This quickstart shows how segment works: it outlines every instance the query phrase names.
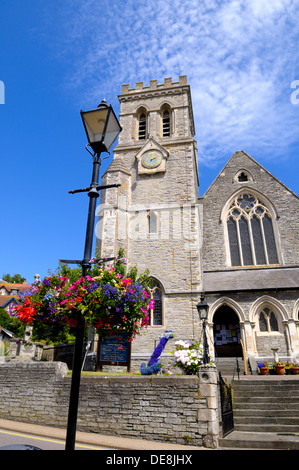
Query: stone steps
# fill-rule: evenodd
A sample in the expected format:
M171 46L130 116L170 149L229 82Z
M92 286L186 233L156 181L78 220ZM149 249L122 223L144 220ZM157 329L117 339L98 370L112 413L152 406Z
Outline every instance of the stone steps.
M299 450L299 433L289 433L259 432L234 431L224 438L220 440L221 449L226 450L236 450L240 449L257 450Z
M241 409L237 408L239 409L235 409L234 416L234 421L239 417L243 416L248 417L248 413L250 413L250 417L260 417L261 413L259 409L253 408ZM299 409L295 410L292 404L288 407L284 407L278 408L280 409L275 408L275 416L278 417L285 416L289 416L290 412L293 417L298 417L299 419ZM268 406L270 407L267 409L263 408L263 417L272 417L273 415L273 407Z
M299 378L295 379L289 376L280 377L270 376L264 378L260 377L249 376L234 382L233 389L233 401L234 431L229 434L224 438L220 439L220 447L225 448L279 449L299 449Z
M217 369L217 370L221 372L222 376L225 376L231 379L233 376L237 377L236 360L237 359L233 357L230 357L226 358L217 358L215 361ZM238 356L238 363L240 371L238 375L243 376L244 374L245 369L244 366L244 362L242 358Z

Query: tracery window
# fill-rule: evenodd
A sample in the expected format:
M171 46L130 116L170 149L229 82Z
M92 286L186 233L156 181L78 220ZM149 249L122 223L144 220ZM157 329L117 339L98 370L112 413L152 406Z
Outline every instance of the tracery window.
M150 295L151 297L154 301L154 308L149 310L149 325L156 326L163 325L163 293L161 285L156 281L153 281L153 285L149 290Z
M259 315L259 328L260 332L277 332L279 331L278 322L275 313L267 307L263 308L265 309L262 309Z
M229 208L227 219L227 225L230 253L232 267L233 266L264 265L279 264L271 211L256 197L250 194L243 194L236 197Z

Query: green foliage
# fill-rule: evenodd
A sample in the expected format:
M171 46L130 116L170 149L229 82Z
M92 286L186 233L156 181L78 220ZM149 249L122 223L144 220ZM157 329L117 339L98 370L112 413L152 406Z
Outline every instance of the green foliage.
M66 344L75 342L75 328L72 328L67 325L47 324L38 322L34 322L33 325L32 340L37 342L41 342L45 344ZM88 335L87 327L84 335L86 340Z
M0 325L4 328L10 331L15 334L18 338L23 338L25 331L25 325L15 317L11 317L8 312L7 313L5 309L0 308Z
M5 281L9 283L13 283L22 284L27 280L24 278L19 274L14 274L12 277L10 274L6 274L1 278Z

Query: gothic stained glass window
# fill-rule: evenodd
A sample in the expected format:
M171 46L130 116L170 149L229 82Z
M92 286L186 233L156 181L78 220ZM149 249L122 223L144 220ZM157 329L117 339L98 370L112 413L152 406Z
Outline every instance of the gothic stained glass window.
M149 289L149 292L151 297L154 301L154 308L149 310L149 324L153 326L156 326L163 325L163 298L162 289L158 281L154 280L153 282L153 286Z
M269 265L274 264L278 264L278 256L274 233L272 216L269 210L257 197L247 193L245 193L236 197L229 208L227 219L227 226L231 263L232 266Z
M275 314L272 310L267 307L266 307L260 312L259 317L259 328L260 332L278 332L279 330L277 318Z
M159 289L156 289L153 295L153 298L155 303L153 311L153 325L162 325L162 297L161 293Z
M266 319L262 311L259 316L259 328L261 332L264 332L268 331Z
M248 223L247 219L243 216L239 219L239 227L241 243L243 257L243 261L245 265L253 265L252 256L250 242L250 237L249 232Z
M256 215L254 215L251 220L252 232L254 244L256 259L256 264L259 265L266 264L266 260L265 256L263 239L260 220Z
M273 331L277 331L279 330L278 325L277 319L274 313L272 311L270 314L269 320L270 330Z
M241 264L240 257L238 239L237 231L236 222L232 217L230 217L227 222L229 241L230 248L231 262L233 266L237 266Z
M264 218L263 219L263 226L265 234L266 242L269 255L269 263L272 264L277 264L278 262L278 257L276 247L272 221L268 214L265 214Z

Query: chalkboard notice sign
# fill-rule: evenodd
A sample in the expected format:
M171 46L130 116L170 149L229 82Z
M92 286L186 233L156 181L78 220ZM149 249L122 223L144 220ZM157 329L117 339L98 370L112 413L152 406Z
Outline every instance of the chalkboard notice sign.
M100 339L99 344L98 351L97 370L102 370L102 366L104 365L127 366L128 373L130 370L131 348L131 344L128 340L127 336L124 332L123 334L106 338Z

